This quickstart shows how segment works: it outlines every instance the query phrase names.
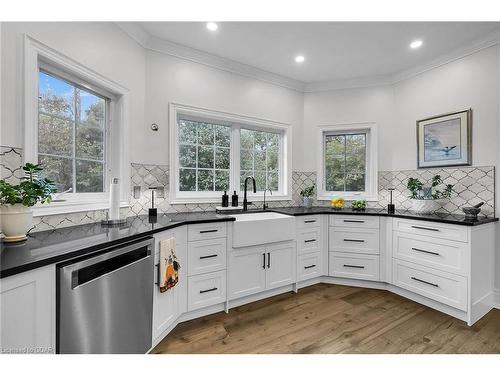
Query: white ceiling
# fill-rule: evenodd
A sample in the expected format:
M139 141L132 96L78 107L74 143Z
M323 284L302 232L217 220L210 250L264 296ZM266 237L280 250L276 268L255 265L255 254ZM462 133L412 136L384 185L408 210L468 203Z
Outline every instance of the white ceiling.
M393 75L424 65L494 34L500 32L500 22L309 22L221 22L216 32L207 31L204 22L144 22L137 25L150 36L175 43L298 81L305 83L336 81ZM409 49L409 43L416 39L423 39L424 45L416 50ZM298 53L306 56L306 61L301 64L295 63L294 58Z

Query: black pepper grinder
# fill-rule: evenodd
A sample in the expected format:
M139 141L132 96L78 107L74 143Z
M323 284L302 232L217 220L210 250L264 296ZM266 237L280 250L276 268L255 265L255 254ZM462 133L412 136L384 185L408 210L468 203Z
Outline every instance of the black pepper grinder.
M395 212L395 205L393 203L393 190L394 192L395 188L388 188L388 189L390 193L390 202L387 207L387 210L389 214L394 214Z
M236 191L234 191L232 197L232 207L238 207L238 194L237 196Z

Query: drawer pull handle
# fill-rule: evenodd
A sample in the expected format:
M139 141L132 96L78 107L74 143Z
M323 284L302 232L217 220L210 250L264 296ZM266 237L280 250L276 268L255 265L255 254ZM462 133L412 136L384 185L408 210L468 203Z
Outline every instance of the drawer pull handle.
M358 239L343 239L344 242L353 242L364 243L365 241L366 240Z
M420 252L424 253L438 256L440 255L439 253L425 250L416 248L412 248L412 250L419 252Z
M204 290L200 290L200 294L201 294L214 291L218 290L218 288L216 287L215 287L208 289Z
M352 265L344 264L343 267L347 268L351 268L364 269L365 267L366 266Z
M344 219L343 222L348 223L365 223L365 221L363 220L350 220Z
M304 223L314 223L317 221L314 219L312 220L304 220Z
M308 240L304 240L305 243L315 242L317 240L315 239L310 239Z
M211 254L213 255L200 256L199 258L200 260L204 259L213 258L218 256L218 254Z
M200 234L209 233L217 232L219 230L217 229L213 229L211 230L200 230L199 234L200 232Z
M438 284L432 283L415 277L411 277L411 279L419 282L422 283L438 288L439 286Z
M313 265L305 266L304 265L304 269L308 269L316 267L316 266L314 263Z
M417 229L419 229L431 231L439 232L440 230L436 228L432 228L419 226L412 225L411 227Z

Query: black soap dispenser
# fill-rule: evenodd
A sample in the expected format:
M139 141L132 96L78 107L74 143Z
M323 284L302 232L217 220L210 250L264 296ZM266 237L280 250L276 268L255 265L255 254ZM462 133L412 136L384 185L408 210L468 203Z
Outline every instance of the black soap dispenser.
M388 214L394 214L395 212L395 205L393 203L393 191L396 189L394 188L388 188L388 189L390 193L390 202L387 207Z
M229 205L229 197L226 191L224 191L224 194L222 196L222 207L228 207Z
M238 207L238 194L237 196L236 191L234 191L232 197L232 207Z

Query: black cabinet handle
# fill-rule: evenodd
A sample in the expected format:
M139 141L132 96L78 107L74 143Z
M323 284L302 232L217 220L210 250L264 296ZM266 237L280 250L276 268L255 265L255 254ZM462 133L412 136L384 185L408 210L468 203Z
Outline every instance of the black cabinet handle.
M219 289L216 287L215 287L208 289L204 290L200 290L200 294L201 294L217 290Z
M434 283L429 282L415 277L411 277L411 279L419 282L422 283L438 288L436 287L439 287L439 285Z
M412 225L411 227L417 229L419 229L431 231L439 232L440 230L436 228L432 228L419 226Z
M200 232L200 234L209 233L217 232L219 230L217 229L213 229L211 230L200 230L199 234Z
M159 263L155 265L156 271L157 269L157 275L155 283L155 285L159 286L160 284L160 263Z
M310 239L308 240L304 240L305 243L309 243L314 242L317 240L315 239Z
M263 255L263 269L267 268L266 267L266 255L265 253L261 254Z
M314 223L317 221L314 219L312 220L304 220L304 223Z
M271 255L269 251L268 254L267 252L268 258L267 267L270 268L271 262Z
M366 221L362 220L352 220L344 219L343 222L348 223L363 223Z
M304 269L308 269L316 267L316 266L314 263L313 265L305 266L304 265Z
M344 264L343 267L347 268L351 268L364 269L365 267L366 266L352 265Z
M364 243L365 241L366 240L356 239L343 239L344 242L353 242Z
M218 256L218 254L211 254L213 255L200 256L199 259L204 259L213 258Z
M438 256L440 255L439 253L425 250L412 247L412 250L419 252L420 252L424 253Z

